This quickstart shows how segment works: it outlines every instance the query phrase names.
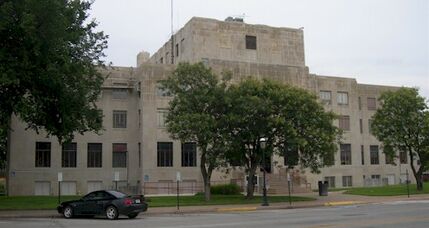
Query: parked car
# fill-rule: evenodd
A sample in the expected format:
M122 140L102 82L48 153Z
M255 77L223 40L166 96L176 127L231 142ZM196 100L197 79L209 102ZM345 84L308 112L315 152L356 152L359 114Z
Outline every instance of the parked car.
M141 212L146 211L148 206L143 196L142 195L130 196L122 192L110 190L101 190L89 193L80 199L72 201L67 201L60 204L57 208L58 213L63 214L65 218L71 218L75 216L87 216L104 215L110 220L117 219L119 215L125 215L130 218L134 218Z

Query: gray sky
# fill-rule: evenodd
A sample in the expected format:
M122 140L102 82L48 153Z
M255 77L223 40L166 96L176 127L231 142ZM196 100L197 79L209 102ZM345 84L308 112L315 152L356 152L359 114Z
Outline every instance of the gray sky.
M429 99L429 0L302 0L298 1L278 0L174 0L174 29L178 30L193 16L205 17L223 20L228 16L245 14L245 23L262 24L278 27L304 28L306 64L312 73L323 75L357 78L358 83L419 87L421 95ZM109 35L109 47L106 52L108 61L117 66L136 66L136 54L142 50L148 51L152 54L168 40L170 35L170 0L95 0L91 14L99 23L99 28Z

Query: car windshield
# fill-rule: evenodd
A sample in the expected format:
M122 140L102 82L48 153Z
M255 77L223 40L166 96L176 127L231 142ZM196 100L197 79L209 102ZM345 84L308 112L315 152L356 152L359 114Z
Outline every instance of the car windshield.
M127 195L121 192L115 191L108 191L108 193L109 193L116 197L117 198L123 198L127 197Z

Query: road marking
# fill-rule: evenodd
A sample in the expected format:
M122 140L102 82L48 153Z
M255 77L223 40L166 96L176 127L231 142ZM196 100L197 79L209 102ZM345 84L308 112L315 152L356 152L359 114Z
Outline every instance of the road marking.
M342 206L346 205L361 204L366 203L363 201L335 201L333 202L328 202L323 205L328 206Z
M258 208L256 207L238 207L236 208L221 208L216 210L219 212L227 212L242 211L254 211Z
M410 204L429 203L429 200L404 200L402 201L398 201L388 202L384 202L381 204L388 205L395 205Z

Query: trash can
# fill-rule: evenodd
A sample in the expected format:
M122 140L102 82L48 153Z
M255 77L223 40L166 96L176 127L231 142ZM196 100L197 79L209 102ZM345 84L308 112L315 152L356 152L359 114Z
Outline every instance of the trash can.
M318 181L318 184L319 196L328 196L328 185L329 185L327 181L323 182L322 181Z

